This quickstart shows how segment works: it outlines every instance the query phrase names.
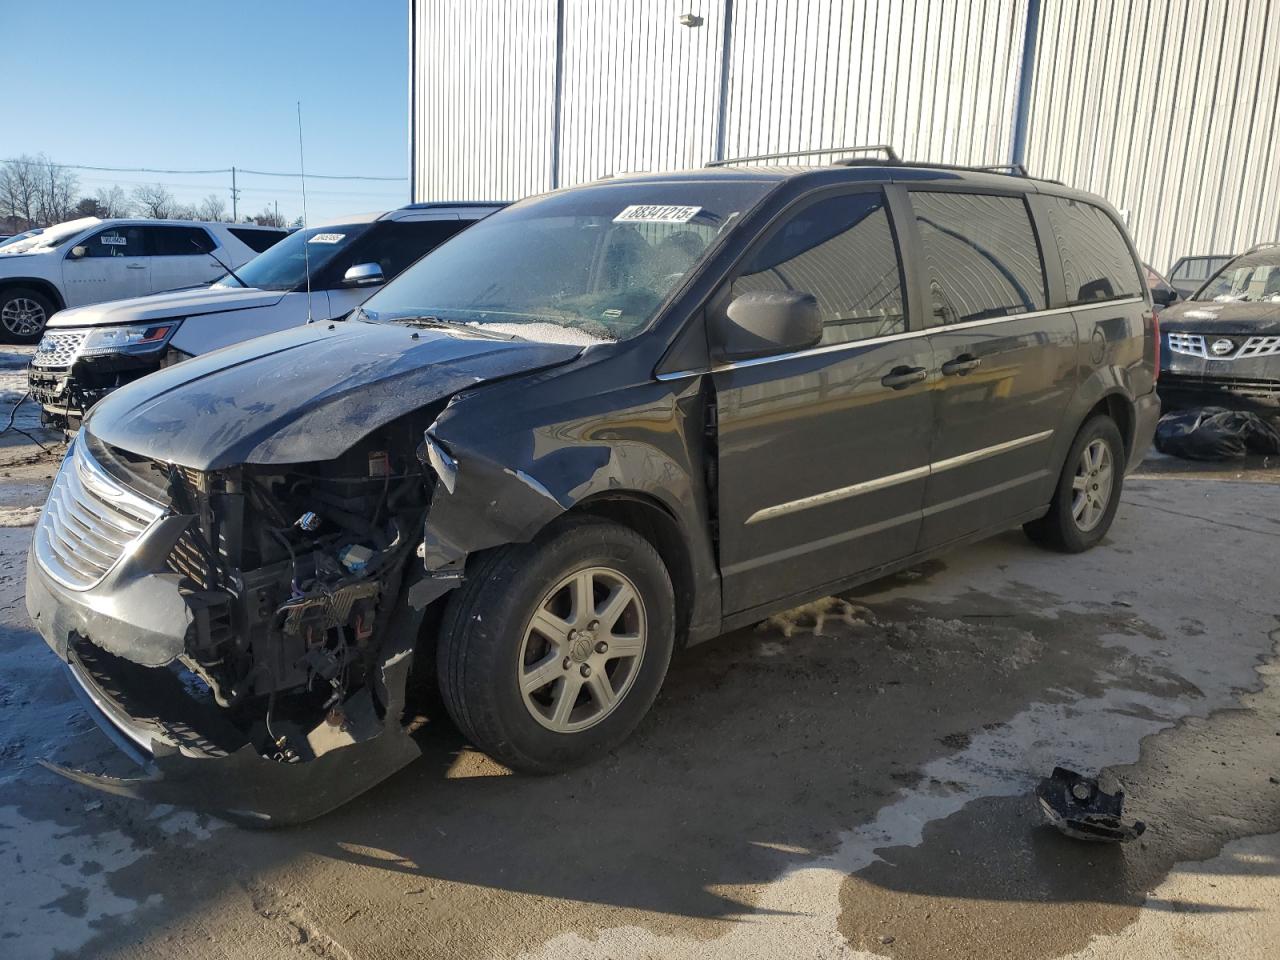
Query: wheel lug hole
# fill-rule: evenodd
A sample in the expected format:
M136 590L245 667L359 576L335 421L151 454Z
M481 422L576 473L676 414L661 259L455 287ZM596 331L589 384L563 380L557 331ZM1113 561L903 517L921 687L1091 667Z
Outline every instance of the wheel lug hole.
M602 640L596 643L595 648L596 653L603 654L608 651L608 643Z
M598 629L600 625L598 620L593 620L589 625L588 630L594 631Z
M584 678L590 677L591 673L591 668L589 664L583 663L580 668L580 675Z
M565 656L562 663L562 668L567 671L571 668L572 662L571 656Z

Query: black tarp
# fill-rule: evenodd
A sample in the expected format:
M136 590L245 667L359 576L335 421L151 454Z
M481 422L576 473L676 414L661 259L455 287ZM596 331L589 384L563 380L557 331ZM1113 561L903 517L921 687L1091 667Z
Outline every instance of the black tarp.
M1160 452L1186 459L1211 461L1243 458L1249 453L1264 454L1280 454L1280 431L1274 423L1252 412L1212 407L1168 413L1159 420L1155 435L1155 446Z

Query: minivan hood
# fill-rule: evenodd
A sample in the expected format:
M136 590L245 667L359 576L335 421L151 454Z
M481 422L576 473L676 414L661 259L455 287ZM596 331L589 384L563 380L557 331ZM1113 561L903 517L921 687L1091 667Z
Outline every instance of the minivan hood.
M211 313L273 306L286 296L284 292L255 289L198 287L189 289L106 302L59 311L51 316L48 323L49 328L141 323Z
M1248 302L1186 301L1172 306L1161 312L1159 319L1161 329L1167 331L1199 333L1229 333L1263 335L1280 335L1280 303Z
M120 388L96 404L83 426L103 442L143 456L203 471L247 463L272 465L334 459L376 428L469 386L573 360L582 347L516 340L497 340L443 331L361 321L344 321L300 326L238 344L163 369Z

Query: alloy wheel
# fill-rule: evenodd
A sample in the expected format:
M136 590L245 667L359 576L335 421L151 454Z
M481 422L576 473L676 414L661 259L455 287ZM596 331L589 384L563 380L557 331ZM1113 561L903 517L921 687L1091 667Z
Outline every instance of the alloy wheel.
M34 300L22 297L15 297L5 302L0 309L0 323L7 332L16 336L29 337L39 333L44 327L47 317L43 306Z
M598 565L571 573L544 595L526 625L520 650L518 682L523 702L532 716L544 727L558 733L575 733L595 725L612 713L631 688L639 672L647 641L647 619L643 599L632 581L618 570Z
M1079 531L1087 533L1096 528L1106 514L1114 490L1114 468L1110 447L1103 439L1097 438L1088 443L1081 453L1073 480L1072 518Z

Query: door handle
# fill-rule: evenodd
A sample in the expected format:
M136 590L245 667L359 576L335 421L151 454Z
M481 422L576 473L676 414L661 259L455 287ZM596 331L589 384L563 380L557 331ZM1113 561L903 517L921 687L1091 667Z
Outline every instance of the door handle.
M881 379L882 385L891 389L900 390L926 379L927 375L925 368L921 367L897 366Z
M136 270L141 269L145 269L146 264L136 263L132 263L125 266L129 269L134 269Z
M942 364L941 371L945 376L959 375L964 376L981 365L981 359L968 353L964 353Z

